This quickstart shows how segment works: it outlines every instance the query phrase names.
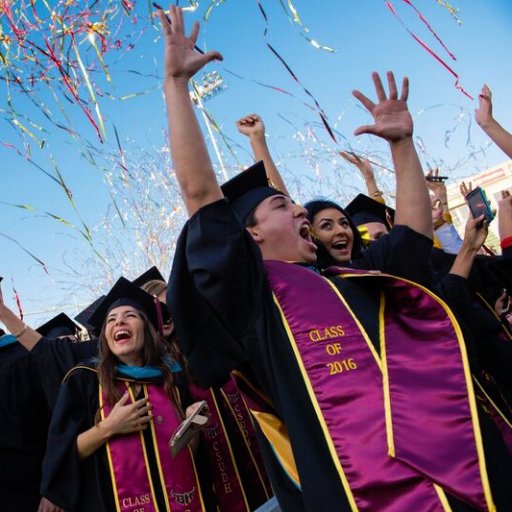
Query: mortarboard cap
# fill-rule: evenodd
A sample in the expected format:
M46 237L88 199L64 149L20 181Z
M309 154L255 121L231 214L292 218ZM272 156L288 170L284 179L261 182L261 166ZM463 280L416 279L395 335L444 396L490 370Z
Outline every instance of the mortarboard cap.
M80 324L85 328L86 328L90 335L95 334L96 329L88 322L90 318L97 308L101 303L105 297L105 295L102 295L89 305L82 311L75 316L74 320Z
M262 161L261 160L225 183L221 187L222 192L231 205L238 218L244 223L250 213L265 199L274 195L279 195L283 193L269 185L269 181Z
M35 330L41 335L50 338L56 338L62 336L76 336L79 326L70 318L64 313L60 313Z
M377 222L385 224L389 229L393 226L395 214L395 210L363 194L359 194L346 206L345 210L350 216L356 226L372 222Z
M88 323L100 331L108 314L113 308L125 305L129 305L135 307L136 309L144 311L157 331L159 326L157 307L153 297L141 289L122 276L116 283L90 317ZM163 323L168 322L170 316L167 307L162 303L158 302L162 316Z
M149 282L154 280L166 282L166 281L156 266L153 266L148 270L138 277L131 282L138 287L142 287L145 284Z

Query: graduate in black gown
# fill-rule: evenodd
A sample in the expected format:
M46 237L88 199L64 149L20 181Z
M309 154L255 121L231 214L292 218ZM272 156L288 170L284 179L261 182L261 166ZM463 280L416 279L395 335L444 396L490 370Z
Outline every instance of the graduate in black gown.
M176 487L167 488L169 474L159 463L165 456L169 457L169 448L165 442L164 451L156 443L155 423L163 422L156 403L149 404L150 391L154 389L167 395L167 404L159 405L172 409L162 414L183 416L185 408L190 415L195 407L191 403L181 367L166 355L165 345L159 340L157 332L158 318L152 298L121 277L90 320L93 325L101 326L99 359L80 364L68 373L61 388L49 430L48 446L43 468L43 479L41 490L44 495L67 510L80 511L116 511L116 501L120 503L121 510L132 510L134 505L151 502L157 510L170 510L179 505L174 504ZM132 460L139 472L133 471L123 475L123 468L134 453L113 450L112 445L126 438L136 443L140 433L147 459L146 467L143 458ZM195 476L191 474L194 484L189 507L194 511L215 510L210 488L206 487L203 497ZM144 484L149 494L130 495L130 489L138 485L137 476L145 478L147 472L152 484ZM193 462L188 459L184 467L192 468ZM169 429L169 440L173 432Z
M46 439L51 413L41 385L40 373L29 352L18 341L17 337L0 329L0 486L1 510L7 512L36 512L40 505L48 507L43 510L58 510L41 497L39 490L41 479L41 466L46 447ZM22 337L26 330L21 321L9 311L3 301L2 293L0 289L0 321L9 325L11 331Z
M179 240L170 281L169 303L179 339L190 365L204 386L221 381L232 369L242 370L256 403L258 397L269 406L265 411L252 407L256 418L273 418L274 428L271 434L264 433L272 447L262 444L274 489L283 510L298 511L356 510L358 505L364 510L364 501L355 506L353 495L341 481L340 460L333 455L319 414L311 400L310 389L289 339L289 335L272 293L267 271L276 263L299 262L303 270L286 269L294 274L308 272L304 267L314 267L315 251L305 210L285 195L261 183L237 186L251 179L252 173L219 188L191 105L187 87L188 79L210 60L221 58L215 51L200 56L193 48L197 34L196 26L190 38L185 37L181 11L171 5L171 25L162 13L161 19L166 35L164 89L168 110L171 150L177 177L190 218ZM373 102L360 93L355 94L375 118L375 125L360 128L356 133L373 133L390 141L397 178L397 204L396 223L413 232L416 242L410 253L411 262L408 268L411 275L428 264L432 235L430 203L423 174L412 141L412 121L406 107L407 80L399 97L393 74L388 74L390 93L388 99L378 75L373 75L379 103ZM362 280L333 277L328 279L343 296L367 331L371 344L379 338L378 309L368 310L367 305L375 305L375 290L364 285ZM382 483L377 493L385 492L379 510L409 510L414 508L400 508L401 486L384 491ZM371 422L366 422L354 447L366 443ZM376 259L392 261L393 247L390 252L374 255ZM510 503L511 495L499 496L499 503ZM333 412L344 422L343 406ZM356 416L364 424L365 411L361 408ZM317 282L314 271L306 277ZM290 450L282 449L288 439ZM371 476L372 469L368 469L364 476ZM261 429L270 426L262 421Z

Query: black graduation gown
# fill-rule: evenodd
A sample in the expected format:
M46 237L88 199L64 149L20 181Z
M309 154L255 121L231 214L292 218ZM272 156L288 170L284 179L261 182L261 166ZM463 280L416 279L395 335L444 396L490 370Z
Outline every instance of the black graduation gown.
M52 410L54 409L62 380L69 370L80 362L91 358L97 356L98 352L98 339L94 339L81 342L75 342L68 339L58 339L42 337L32 350L31 354L40 371L42 384L48 403Z
M308 397L306 388L267 283L260 251L249 235L236 218L227 202L221 200L201 208L188 222L179 239L170 279L168 300L180 343L192 369L203 385L208 386L222 380L226 373L235 368L242 369L272 402L287 427L292 445L296 464L300 475L302 491L297 490L286 477L265 441L261 446L271 481L281 506L286 511L350 511L346 496L331 458L319 422ZM374 243L357 263L358 268L377 269L419 282L430 282L429 261L431 241L404 226L396 226L390 235ZM351 280L334 277L333 281L343 294L367 330L374 344L378 346L378 288L361 284L361 280ZM459 510L470 510L464 504Z
M45 450L48 425L50 418L50 412L41 389L38 371L28 351L19 342L0 348L0 509L4 512L36 512L41 497L39 490L41 478L41 466Z
M49 429L47 453L44 460L41 493L51 501L68 511L79 512L110 512L116 510L106 449L104 445L84 461L79 460L76 444L78 435L95 425L95 418L99 405L99 391L97 374L92 364L84 363L71 371L62 384ZM207 472L204 453L200 449L196 455L196 465L202 484L203 495L207 510L215 511L215 501ZM183 375L174 374L184 408L192 402ZM156 379L149 379L144 382L151 382Z

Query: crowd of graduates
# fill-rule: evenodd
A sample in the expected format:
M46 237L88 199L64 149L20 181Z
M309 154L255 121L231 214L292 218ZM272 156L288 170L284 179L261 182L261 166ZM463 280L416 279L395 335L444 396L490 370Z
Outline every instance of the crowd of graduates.
M353 94L375 121L354 131L356 135L368 134L388 141L396 177L395 209L386 205L369 161L362 155L342 151L341 156L360 170L368 189L344 206L332 199L314 198L302 206L293 201L267 147L263 120L255 113L237 120L238 131L249 138L256 163L223 185L218 184L189 94L189 79L212 60L223 59L219 52L196 52L197 24L187 37L181 9L171 5L169 17L160 12L165 41L164 93L167 105L171 156L189 218L181 232L168 281L154 266L139 277L121 278L73 320L62 313L37 329L24 323L0 298L0 478L1 510L10 512L101 511L314 511L422 512L433 511L512 511L512 195L504 189L496 214L502 254L493 254L484 246L493 214L480 190L464 183L461 192L468 202L477 194L477 210L470 208L463 238L456 232L451 219L444 180L437 170L423 171L413 143L413 121L407 107L409 84L406 77L398 88L393 73L387 72L387 88L377 73L372 74L376 100L356 90ZM483 86L475 119L493 141L512 159L512 136L493 118L491 90Z

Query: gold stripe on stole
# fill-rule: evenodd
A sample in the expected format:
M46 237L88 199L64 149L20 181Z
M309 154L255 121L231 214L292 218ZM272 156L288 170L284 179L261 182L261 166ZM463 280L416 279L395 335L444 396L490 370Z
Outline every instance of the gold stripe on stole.
M153 443L153 448L155 453L156 463L160 479L161 484L162 492L163 493L167 511L171 511L171 509L168 497L167 490L163 474L162 469L155 429L153 415L151 417L149 424L152 439ZM148 395L147 385L143 383L143 390L145 398L149 398Z
M168 512L172 510L167 493L167 489L164 477L159 453L155 427L153 417L149 423L151 431L151 435L153 443L155 454L162 490ZM196 481L198 494L202 510L205 510L201 487L197 472L193 455L190 446L187 446L190 455ZM148 396L147 385L143 383L144 394L147 399Z
M434 483L433 482L433 486L439 498L441 504L445 512L452 512L452 509L449 503L445 493L443 489L438 485Z
M212 391L210 391L219 419L223 429L224 435L228 448L231 460L239 482L240 489L243 496L244 501L247 511L250 512L250 508L239 472L234 456L231 444L220 412L216 397Z
M115 503L117 512L121 512L118 494L116 481L114 472L112 459L110 451L110 443L111 442L107 441L106 446L107 456L109 467L110 474L113 488ZM102 392L102 387L99 383L99 397L100 415L102 420L105 420L105 415L103 399Z
M508 326L504 324L500 317L499 317L494 309L482 295L478 292L476 292L476 294L493 315L499 322L501 327L505 332L510 340L512 341L512 333Z
M148 457L144 440L143 431L139 431L139 435L143 451L146 466L146 470L151 490L155 509L157 508L158 504L150 470L150 467ZM132 403L136 401L134 395L133 390L129 384L125 383L128 389L130 396L132 400Z
M342 274L342 277L348 277L352 278L359 277L390 277L417 287L439 304L444 310L448 316L455 331L463 364L463 368L469 403L472 422L478 457L480 474L482 481L482 485L487 506L490 512L495 512L496 508L493 500L488 477L484 453L483 445L476 404L476 400L472 381L472 377L465 345L462 332L459 324L453 313L447 304L440 298L422 285L410 280L390 274L384 273L378 274Z
M504 420L508 427L512 428L512 425L497 405L487 393L476 377L472 376L475 382L480 390L491 404L503 420Z
M385 332L384 318L385 304L385 296L381 291L380 300L378 321L379 329L380 351L382 361L383 393L385 416L386 435L388 448L388 456L395 458L395 448L393 430L389 383L389 377L387 365Z
M321 410L317 400L300 354L298 349L290 327L277 298L273 292L274 301L279 312L297 362L303 377L303 380L308 392L310 400L316 413L331 455L331 457L340 477L341 482L346 494L352 512L358 512L357 506L346 476L343 470L332 439L330 435ZM326 278L325 281L331 284Z
M259 465L257 463L247 440L237 420L235 412L228 398L222 388L219 389L224 398L224 400L232 415L234 419L243 441L245 445L250 456L257 473L264 492L267 499L270 499L267 489L260 471ZM241 392L238 391L239 395L244 407L246 408L249 413L248 417L250 418L252 423L251 415L252 413L247 405L244 400Z

